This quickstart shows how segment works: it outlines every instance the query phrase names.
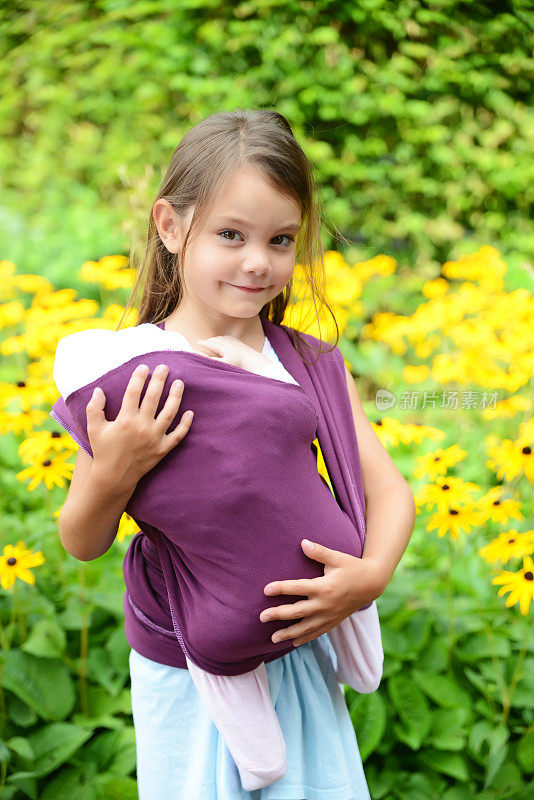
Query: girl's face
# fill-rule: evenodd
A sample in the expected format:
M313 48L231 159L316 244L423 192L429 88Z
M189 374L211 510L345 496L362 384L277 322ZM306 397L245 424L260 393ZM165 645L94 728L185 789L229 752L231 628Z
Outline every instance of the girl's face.
M301 213L298 205L275 189L256 168L246 167L238 171L230 178L217 198L208 218L201 229L189 240L184 263L184 297L179 307L185 306L188 312L200 312L206 314L216 323L223 324L229 318L248 319L257 315L262 307L282 291L292 276L295 264L295 242L300 225ZM155 204L154 216L162 239L171 252L181 252L181 244L192 218L193 206L182 219L178 216L167 201L162 200ZM260 291L248 292L236 287L260 287Z

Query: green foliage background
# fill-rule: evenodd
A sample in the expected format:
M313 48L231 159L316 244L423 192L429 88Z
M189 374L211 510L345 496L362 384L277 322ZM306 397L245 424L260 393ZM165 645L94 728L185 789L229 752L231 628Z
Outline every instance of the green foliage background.
M151 198L171 154L186 130L209 113L236 107L273 107L286 115L315 167L330 220L359 247L360 257L382 252L407 260L414 270L437 271L458 244L475 251L481 243L497 245L523 285L525 260L533 262L534 234L528 215L534 192L532 81L534 13L528 0L495 2L351 0L249 0L113 0L54 2L21 0L0 10L0 171L2 196L0 220L1 253L26 271L42 271L67 285L74 265L105 254L129 252L133 236L145 229ZM326 233L325 246L338 246Z
M496 245L509 265L507 287L533 286L534 234L529 216L533 196L532 11L528 2L311 1L109 0L65 3L21 0L0 8L0 258L14 260L19 271L44 274L59 288L76 284L75 275L82 261L128 250L146 227L151 199L171 154L184 133L207 114L236 107L273 107L286 115L315 167L328 217L354 243L346 257L360 260L385 252L404 262L403 281L387 308L414 308L419 300L414 282L439 273L440 263L486 244ZM534 795L529 779L534 769L534 650L526 635L529 622L504 609L472 544L463 552L435 537L413 543L379 603L387 667L380 690L368 696L345 690L374 799L417 800L526 800ZM123 634L121 563L130 540L118 543L102 558L85 566L63 553L53 514L65 495L59 490L29 493L14 477L20 467L15 438L3 437L0 463L3 540L24 539L30 548L45 542L50 570L37 578L37 588L18 583L13 620L11 598L0 597L0 617L6 632L18 630L3 665L4 726L0 748L1 798L135 798L135 750L128 692L128 647ZM491 476L477 464L477 430L470 439L462 435L473 457L472 478L487 487ZM407 476L413 464L412 448L400 446L393 458ZM343 251L344 245L326 230L323 244ZM442 425L454 441L451 421ZM364 381L377 375L372 363Z

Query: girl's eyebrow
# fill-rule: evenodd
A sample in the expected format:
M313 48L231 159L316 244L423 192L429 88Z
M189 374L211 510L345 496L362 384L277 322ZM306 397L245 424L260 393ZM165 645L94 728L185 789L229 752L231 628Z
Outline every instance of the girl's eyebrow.
M245 220L235 217L229 217L219 216L214 218L222 222L228 222L234 224L242 225L246 227L250 224ZM300 231L301 223L290 223L282 225L276 227L277 230L282 229L290 230L296 232Z

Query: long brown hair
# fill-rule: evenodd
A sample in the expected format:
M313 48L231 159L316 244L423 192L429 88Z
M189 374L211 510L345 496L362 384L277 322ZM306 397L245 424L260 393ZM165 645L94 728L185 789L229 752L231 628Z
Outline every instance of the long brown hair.
M296 242L296 261L302 268L305 286L310 290L317 320L320 328L316 297L320 306L326 306L332 315L336 329L336 346L339 339L339 330L334 313L326 301L324 255L320 234L322 220L320 196L312 165L299 144L286 117L271 109L238 109L233 111L212 114L198 123L185 134L174 151L149 214L146 247L133 289L118 327L134 301L141 283L142 289L137 325L147 322L156 324L169 315L181 302L183 290L181 271L190 235L207 220L214 197L232 175L242 167L250 165L258 169L275 188L298 204L301 210L301 227ZM159 236L152 211L155 202L162 198L167 200L178 214L183 216L190 205L195 207L190 227L185 237L181 254L170 253ZM293 276L282 291L258 312L277 325L282 323L285 311L292 298ZM294 343L300 355L296 340L309 346L296 329L292 329Z

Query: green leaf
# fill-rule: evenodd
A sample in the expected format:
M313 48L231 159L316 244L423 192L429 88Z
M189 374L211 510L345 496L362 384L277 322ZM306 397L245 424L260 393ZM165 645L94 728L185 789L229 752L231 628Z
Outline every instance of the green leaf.
M386 707L383 699L379 691L368 694L358 694L349 689L348 698L354 697L350 703L349 710L355 731L361 758L365 762L369 755L376 750L383 737L386 727Z
M66 644L66 637L63 628L59 625L55 619L40 619L35 623L29 636L25 642L21 645L21 649L25 652L30 653L36 656L44 657L59 658L64 651Z
M534 657L528 657L524 659L522 670L522 674L515 688L511 697L511 703L514 708L527 709L534 709Z
M511 651L510 641L508 637L494 633L491 635L482 632L475 633L463 638L455 647L455 654L459 659L469 662L477 662L482 659L487 658L508 658Z
M463 688L459 686L454 677L447 675L435 674L414 669L412 673L414 680L422 691L439 705L446 708L453 708L457 707L468 706L470 702L470 696Z
M431 715L427 701L424 695L413 681L405 674L397 674L387 680L387 689L393 705L403 724L404 729L410 732L411 748L418 749L429 731L431 724Z
M6 656L2 676L2 686L12 692L35 711L40 717L46 720L57 720L66 718L74 706L75 698L71 675L66 665L57 659L42 658L26 653L19 649L8 651Z
M31 746L35 754L35 758L32 766L35 776L41 776L46 775L59 767L75 753L92 735L92 731L87 731L65 722L55 722L41 728L28 737Z
M472 787L460 786L449 787L444 793L441 800L473 800L474 795Z
M9 693L7 699L7 713L9 718L19 727L29 727L35 724L38 719L38 716L34 709L33 709L14 694Z
M462 750L465 744L467 732L463 727L467 720L471 715L467 708L459 708L455 709L441 709L437 710L432 713L432 725L428 737L428 742L438 749L456 751Z
M426 748L420 752L419 757L426 765L432 769L461 781L467 781L469 777L469 770L465 758L459 754L439 750L432 748Z
M47 783L41 796L41 800L96 800L96 792L95 779L97 772L95 765L89 765L86 767L67 767L63 769L49 781Z
M441 800L443 791L447 784L446 780L434 774L430 775L419 772L416 772L402 777L400 781L398 780L394 790L395 798L402 798L402 800Z
M519 765L524 773L534 773L534 730L532 730L521 738L517 747L517 758Z
M384 653L388 656L393 656L404 660L414 659L417 654L412 644L405 633L385 626L382 629L382 641Z
M79 759L87 763L94 763L101 774L105 773L112 774L117 777L127 777L135 767L136 759L135 734L132 726L123 726L122 728L112 731L98 732L80 754Z
M371 760L366 767L366 776L371 796L375 800L381 800L386 797L390 798L392 787L398 783L398 771L391 769L379 769Z
M441 639L436 637L432 639L428 645L419 656L417 660L418 669L422 671L435 674L445 672L447 668L447 644Z
M103 800L138 800L138 789L136 780L128 777L116 778L110 778L106 777L101 782L101 787L102 791L100 795Z

